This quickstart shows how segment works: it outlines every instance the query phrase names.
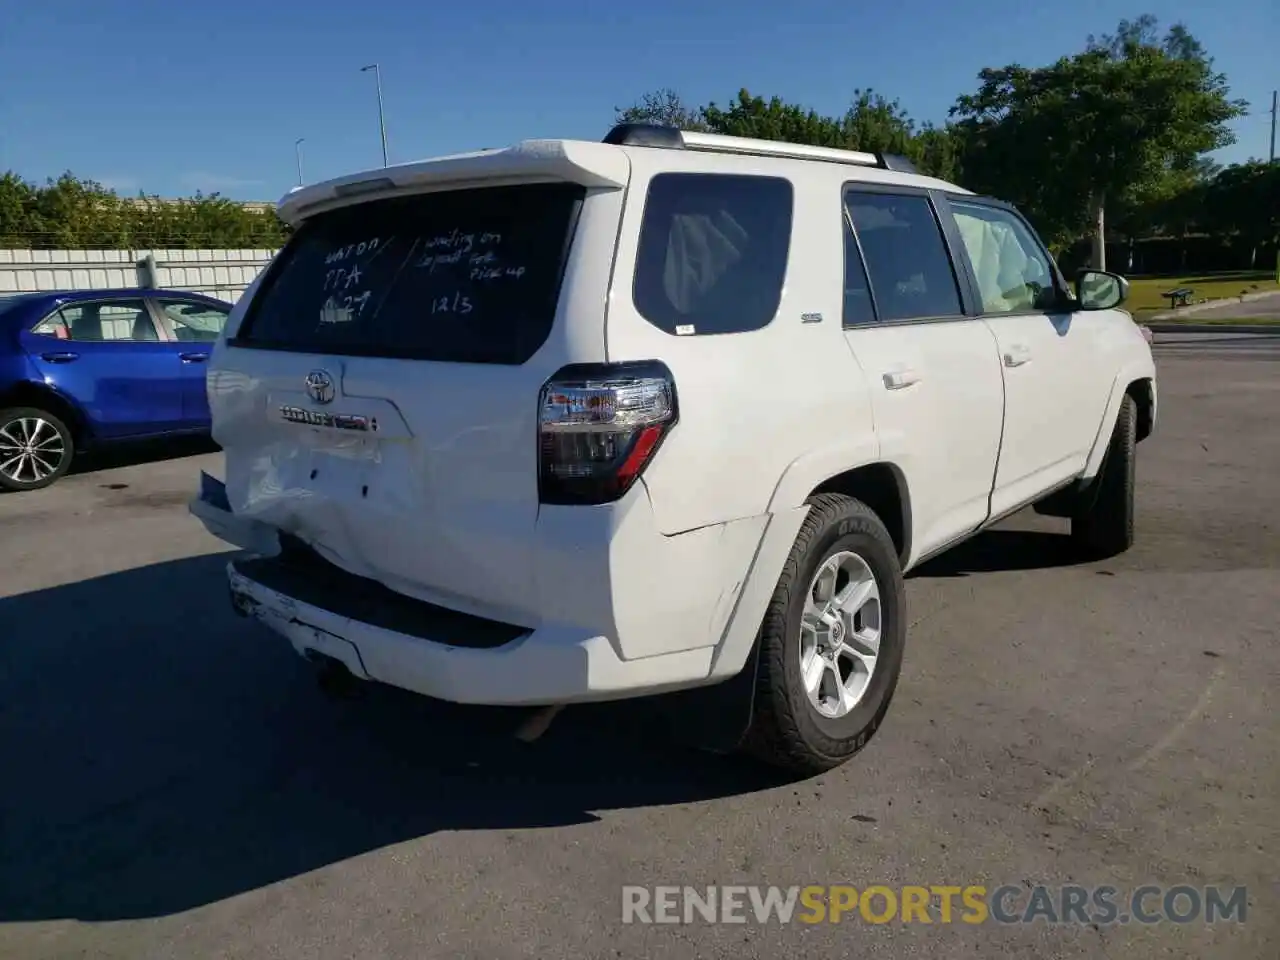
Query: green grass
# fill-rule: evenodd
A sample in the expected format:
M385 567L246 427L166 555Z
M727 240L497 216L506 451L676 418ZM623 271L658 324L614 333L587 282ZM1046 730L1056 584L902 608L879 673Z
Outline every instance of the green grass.
M1140 314L1169 309L1169 301L1160 294L1183 287L1194 289L1193 302L1236 297L1242 295L1280 290L1274 272L1261 271L1214 274L1201 274L1179 277L1146 277L1130 278L1130 296L1125 305L1137 318Z

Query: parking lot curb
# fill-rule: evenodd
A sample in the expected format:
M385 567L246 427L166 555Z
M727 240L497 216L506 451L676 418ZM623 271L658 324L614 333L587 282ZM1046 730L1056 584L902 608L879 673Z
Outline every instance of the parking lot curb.
M1154 333L1211 333L1234 334L1275 334L1280 335L1280 323L1261 325L1226 324L1164 323L1155 322L1142 324Z
M1267 291L1258 293L1244 294L1237 297L1219 298L1168 311L1153 315L1152 319L1156 321L1164 320L1177 316L1184 316L1223 308L1232 304L1252 302L1280 296L1280 291Z

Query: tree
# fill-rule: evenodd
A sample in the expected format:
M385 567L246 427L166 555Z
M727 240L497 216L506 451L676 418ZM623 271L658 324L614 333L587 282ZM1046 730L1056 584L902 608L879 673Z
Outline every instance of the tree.
M709 129L719 134L828 147L844 147L848 143L839 121L819 114L814 110L787 103L776 96L767 101L758 96L752 96L744 87L725 109L713 102L701 110Z
M1116 34L1090 39L1086 51L1039 69L1015 64L981 71L978 92L960 97L950 113L959 118L957 134L963 143L965 175L976 188L995 191L1036 213L1042 232L1060 247L1091 231L1094 266L1105 270L1105 209L1108 204L1135 204L1170 193L1179 178L1185 183L1205 154L1234 141L1226 123L1243 112L1244 103L1230 99L1225 76L1216 72L1197 40L1180 24L1160 38L1154 17L1146 16L1134 21L1122 21Z
M915 124L897 100L890 100L871 89L856 89L850 106L840 121L843 141L852 149L870 152L881 152L909 156L917 151Z
M705 130L706 126L701 109L687 107L676 92L667 88L644 94L640 101L627 108L615 108L615 123L633 122L658 124L684 130Z
M1250 252L1250 267L1256 267L1258 249L1261 245L1280 243L1280 163L1252 161L1223 169L1204 187L1201 214L1203 225L1211 230L1236 237Z
M34 211L36 196L35 188L12 172L8 172L0 176L0 248L11 244L15 246L19 237L33 232Z
M126 238L119 197L93 180L82 180L67 172L56 179L47 181L46 186L35 193L33 225L38 243L56 248L79 248L94 242L110 247L120 246Z
M914 138L913 145L908 155L921 172L954 183L960 181L962 174L962 141L952 126L938 127L927 123Z
M723 107L714 102L699 108L688 108L675 91L664 89L645 95L636 105L616 112L615 122L649 122L728 135L862 151L896 153L909 157L924 172L947 178L956 171L956 144L949 130L926 125L919 132L898 101L890 100L871 89L855 89L850 107L839 117L826 116L814 110L773 97L767 100L742 88L734 99Z
M143 195L128 201L94 181L81 179L68 172L38 188L12 172L0 174L0 247L73 249L88 248L136 249L157 248L276 248L282 243L287 231L274 213L260 213L215 194L171 201Z

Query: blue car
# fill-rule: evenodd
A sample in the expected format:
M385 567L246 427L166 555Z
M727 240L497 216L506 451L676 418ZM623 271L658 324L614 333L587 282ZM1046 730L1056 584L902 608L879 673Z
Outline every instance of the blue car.
M232 307L226 302L194 293L149 289L120 289L0 295L0 490L31 490L51 485L69 469L76 452L122 441L209 433L210 416L205 389L205 370L212 346L222 330Z

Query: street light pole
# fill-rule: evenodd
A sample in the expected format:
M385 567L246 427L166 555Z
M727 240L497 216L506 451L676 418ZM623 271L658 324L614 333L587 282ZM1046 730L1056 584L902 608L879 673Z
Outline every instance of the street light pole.
M300 138L295 141L295 148L297 168L298 185L301 186L304 184L301 144L305 141L305 138Z
M1275 162L1276 156L1276 142L1278 99L1280 96L1280 91L1273 91L1271 111L1270 154L1270 162Z
M388 155L381 80L379 64L375 63L361 68L361 72L374 71L377 88L378 106L383 162L384 167L388 166Z

